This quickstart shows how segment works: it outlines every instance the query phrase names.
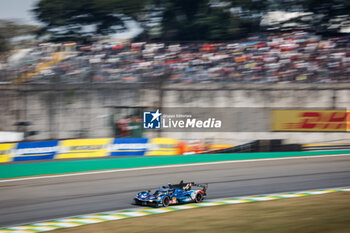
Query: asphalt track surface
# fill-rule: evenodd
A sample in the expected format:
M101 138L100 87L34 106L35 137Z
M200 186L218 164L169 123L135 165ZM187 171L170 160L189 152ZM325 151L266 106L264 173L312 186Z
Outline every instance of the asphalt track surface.
M131 201L138 191L157 188L168 183L176 183L182 180L209 183L208 199L228 197L302 190L346 186L350 186L350 155L333 157L313 158L300 158L284 160L260 161L223 164L217 164L189 167L160 168L156 169L85 175L32 180L17 181L0 183L0 227L10 226L19 224L32 223L37 221L90 213L128 208L132 208Z

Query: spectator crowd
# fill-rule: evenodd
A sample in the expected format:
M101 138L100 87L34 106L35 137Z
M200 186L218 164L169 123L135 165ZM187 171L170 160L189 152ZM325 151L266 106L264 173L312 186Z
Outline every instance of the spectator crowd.
M241 41L218 43L160 43L100 41L87 46L73 43L56 44L51 43L39 44L28 49L14 62L9 62L0 66L0 81L40 83L48 83L56 80L63 83L106 82L141 83L156 81L163 79L170 83L337 83L350 81L350 41L348 37L332 37L326 38L307 32L297 31L282 34L270 33L253 36Z

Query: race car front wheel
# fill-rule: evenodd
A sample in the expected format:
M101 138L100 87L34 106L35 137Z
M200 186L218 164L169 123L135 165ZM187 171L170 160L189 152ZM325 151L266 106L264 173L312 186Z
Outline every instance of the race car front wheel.
M198 192L195 197L195 200L193 200L197 203L201 202L203 199L203 195L199 192Z
M165 207L169 206L170 200L168 196L165 196L162 201L163 206Z

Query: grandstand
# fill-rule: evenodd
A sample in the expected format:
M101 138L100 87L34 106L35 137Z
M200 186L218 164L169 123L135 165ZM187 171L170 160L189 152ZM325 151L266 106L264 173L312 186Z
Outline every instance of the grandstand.
M305 31L297 31L286 33L267 33L249 37L243 40L217 43L206 43L202 42L192 43L150 43L142 42L134 43L126 41L122 42L96 42L90 45L81 45L73 43L60 44L60 43L40 44L32 47L30 52L23 58L21 67L13 67L10 63L1 67L2 71L8 73L12 81L19 82L46 83L51 82L53 77L61 76L60 82L67 83L105 82L142 83L152 82L167 71L169 83L329 83L348 82L350 77L350 42L348 37L335 37L325 38Z

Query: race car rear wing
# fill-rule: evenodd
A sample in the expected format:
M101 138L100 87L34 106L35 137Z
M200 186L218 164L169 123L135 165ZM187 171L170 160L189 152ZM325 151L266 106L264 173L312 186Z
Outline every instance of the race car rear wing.
M205 183L198 184L194 182L188 182L184 183L182 179L179 184L171 185L170 183L169 186L173 186L178 188L183 189L186 187L190 186L190 187L192 186L193 188L193 186L201 188L204 191L206 191L208 187L208 185L209 184Z
M199 184L197 184L193 182L191 182L192 186L194 186L202 188L203 191L206 191L208 187L208 184L207 183L203 184L205 183Z

